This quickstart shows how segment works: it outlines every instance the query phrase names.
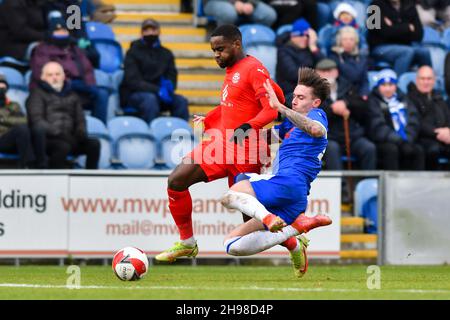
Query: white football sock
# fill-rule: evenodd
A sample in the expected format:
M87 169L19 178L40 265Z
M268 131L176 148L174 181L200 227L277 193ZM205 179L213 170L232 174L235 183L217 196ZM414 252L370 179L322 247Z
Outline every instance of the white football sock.
M271 213L253 196L245 193L229 190L222 198L222 204L226 207L230 209L236 209L251 217L252 217L260 221L262 221L267 214Z
M274 246L282 243L291 237L299 234L297 230L291 226L285 226L280 232L260 231L256 231L241 237L235 237L225 241L224 245L227 253L234 256L246 256L255 254L261 252L270 248Z
M196 245L196 241L194 237L193 236L187 239L181 240L181 242L182 244L187 246L190 247L194 247Z

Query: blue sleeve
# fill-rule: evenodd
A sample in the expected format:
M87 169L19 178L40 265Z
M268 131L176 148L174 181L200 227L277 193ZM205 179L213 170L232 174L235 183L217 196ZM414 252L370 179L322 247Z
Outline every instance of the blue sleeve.
M275 126L275 130L279 130L279 137L283 140L285 136L288 131L294 126L291 121L287 118L285 118L283 122L280 124Z
M311 110L308 115L308 118L312 119L312 120L320 122L328 131L328 122L326 114L324 110L318 108L314 108L316 109Z

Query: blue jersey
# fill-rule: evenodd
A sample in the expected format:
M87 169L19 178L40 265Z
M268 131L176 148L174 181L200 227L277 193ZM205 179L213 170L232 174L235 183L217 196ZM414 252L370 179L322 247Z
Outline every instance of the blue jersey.
M321 160L327 145L327 137L314 138L293 125L287 118L284 122L275 128L279 130L280 136L283 140L278 152L278 168L277 175L298 176L304 175L308 178L308 182L312 182L320 171L321 167ZM326 115L322 109L314 108L308 113L307 117L318 122L328 130L328 123Z

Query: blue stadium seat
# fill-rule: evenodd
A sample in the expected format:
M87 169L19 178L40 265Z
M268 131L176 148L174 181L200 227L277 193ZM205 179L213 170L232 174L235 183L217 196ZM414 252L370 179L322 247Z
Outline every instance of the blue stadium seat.
M156 117L150 124L150 131L157 141L161 141L165 138L170 137L173 131L177 129L183 129L192 136L193 132L192 129L188 122L180 118L174 117Z
M292 24L287 24L280 26L276 31L276 35L279 36L286 32L291 32L292 28Z
M7 93L7 96L10 100L19 104L22 112L26 115L27 114L26 109L26 101L29 95L29 92L24 90L16 89L9 89Z
M4 65L2 64L8 65L12 65L20 67L28 67L29 65L30 64L26 61L21 61L16 59L12 57L6 56L2 56L4 57L0 57L0 65Z
M100 57L100 69L105 72L109 73L113 73L120 69L122 65L123 61L123 53L121 45L117 41L113 40L103 39L93 40L93 44L99 53Z
M242 34L243 46L246 53L260 60L270 73L271 78L276 79L277 48L275 46L275 41L276 35L273 30L263 25L257 24L247 24L239 27Z
M326 25L332 22L332 12L330 6L326 3L321 2L317 2L317 6L318 24L318 28L320 29Z
M110 75L103 71L98 69L94 69L94 74L97 86L100 87L105 88L109 90L112 90L112 83Z
M436 30L435 29L428 26L424 26L423 29L423 37L421 42L422 44L438 46L442 46L442 42L440 33Z
M378 180L373 178L361 180L356 186L354 200L355 198L355 215L365 218L365 233L377 233L378 219L377 199L378 197Z
M114 152L116 156L122 163L125 168L130 169L149 169L155 167L156 151L157 151L154 137L150 134L148 125L141 119L134 117L124 116L111 119L108 123L108 129L113 140Z
M86 122L88 135L99 139L101 144L100 156L99 163L99 169L106 169L111 168L112 146L112 139L104 123L100 120L94 117L90 116L86 116Z
M318 44L323 54L327 56L331 53L331 49L335 41L335 33L336 31L333 25L328 24L320 29L318 33Z
M246 24L239 27L242 34L243 44L244 48L249 46L266 45L274 45L275 43L276 34L273 30L266 26L258 24Z
M105 40L115 40L115 35L112 29L109 25L98 22L91 21L86 23L86 31L89 39L92 40L100 40L98 39Z
M399 77L398 82L398 87L402 92L407 93L407 88L410 82L416 82L416 72L406 72ZM436 82L434 88L434 89L438 91L442 94L445 95L444 81L442 77L441 76L437 76L436 78Z
M27 89L23 75L18 71L15 69L8 67L0 67L0 74L4 75L9 84L9 88L14 89L26 90Z
M450 28L448 28L443 31L441 39L442 43L447 50L450 50Z
M369 90L371 91L376 85L377 81L376 78L376 74L377 76L378 71L368 71Z
M122 83L124 75L124 70L120 70L122 69L118 70L111 75L112 87L116 90L118 91L121 83Z

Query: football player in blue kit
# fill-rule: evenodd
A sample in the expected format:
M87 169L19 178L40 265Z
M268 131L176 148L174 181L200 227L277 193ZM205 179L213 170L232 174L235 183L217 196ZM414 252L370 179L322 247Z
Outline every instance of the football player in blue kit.
M299 278L304 275L308 266L306 251L309 242L302 234L314 228L331 224L331 219L327 216L319 214L313 217L307 217L304 213L307 207L307 199L312 181L316 178L321 168L321 160L327 145L327 130L328 124L325 112L318 107L329 97L330 89L328 81L317 74L312 68L300 68L298 83L293 93L292 110L280 103L270 83L266 82L265 87L272 108L276 109L287 118L280 126L275 127L279 132L278 136L276 130L271 130L270 137L281 137L283 141L278 152L278 170L274 175L241 174L236 177L236 182L221 199L222 204L227 208L236 209L253 218L235 229L225 237L224 245L228 254L236 256L246 256L256 254L279 244L288 248L294 268L295 273Z

